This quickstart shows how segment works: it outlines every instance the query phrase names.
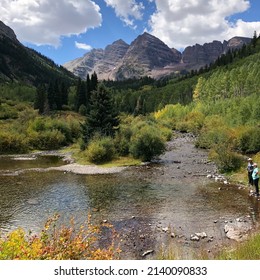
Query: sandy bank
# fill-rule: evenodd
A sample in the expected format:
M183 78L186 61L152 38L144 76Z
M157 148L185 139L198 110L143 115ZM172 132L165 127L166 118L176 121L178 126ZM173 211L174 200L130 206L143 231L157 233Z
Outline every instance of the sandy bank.
M95 174L109 174L118 173L122 171L128 167L110 167L112 168L101 167L94 165L82 165L75 163L71 163L73 164L69 164L57 167L53 167L47 168L47 170L45 171L56 170L66 172L71 172L75 174L90 174L88 175Z

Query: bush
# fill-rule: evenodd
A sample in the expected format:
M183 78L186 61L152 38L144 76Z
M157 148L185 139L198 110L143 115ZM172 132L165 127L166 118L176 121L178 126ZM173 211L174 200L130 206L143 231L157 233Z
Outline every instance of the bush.
M39 117L30 122L27 132L30 139L31 139L32 147L38 149L50 149L48 148L55 149L64 146L73 142L73 139L79 138L81 134L81 128L79 122L69 116L65 118L54 119L47 117Z
M86 116L87 112L87 109L85 105L83 103L79 108L79 114L83 116Z
M114 141L116 150L120 156L126 156L129 154L130 142L130 141L132 134L133 133L131 128L130 125L121 124L120 127L119 131L116 133Z
M80 138L82 130L81 132L81 129L80 122L72 116L70 115L66 117L66 120L65 120L68 125L70 129L72 138L76 139Z
M195 134L198 134L203 125L203 123L205 116L200 112L193 111L189 113L188 113L184 119L184 120L177 123L176 125L176 129L182 132L191 132Z
M0 154L5 154L20 153L24 153L28 151L27 142L24 135L19 134L10 132L6 132L2 131L4 132L0 132Z
M63 144L67 144L72 143L72 138L71 131L69 126L66 121L61 119L59 120L53 120L49 123L47 123L46 128L46 130L57 130L61 132L65 137L65 143Z
M259 151L260 149L260 140L259 142L260 136L260 127L256 126L257 127L250 127L240 128L240 132L238 136L237 144L237 148L243 152L248 153L255 153Z
M244 158L240 155L232 151L230 147L226 146L226 144L222 144L222 145L219 144L214 147L210 152L209 157L214 161L221 172L226 172L235 171L242 167L244 163Z
M18 117L18 110L17 110L12 106L7 105L9 104L3 103L5 104L0 104L0 119L5 120L10 119L14 119Z
M116 154L114 145L113 140L111 137L103 137L95 136L90 142L87 148L86 154L87 158L87 160L91 162L92 163L99 164L104 163L110 161L114 158Z
M154 157L158 156L164 152L165 150L165 142L162 136L158 135L158 131L153 128L152 126L146 125L141 128L139 132L134 134L131 139L130 149L130 153L136 158L140 159L144 161L151 161Z
M57 129L55 130L38 132L30 134L29 138L29 142L31 146L31 148L43 150L51 150L60 148L66 144L66 139L64 135L58 130Z
M219 145L226 143L226 145L231 145L229 144L235 145L235 139L234 135L233 130L226 125L223 119L219 116L214 115L214 116L207 117L201 130L198 138L196 144L197 147L204 148L208 149L213 147L216 145L221 144Z
M70 226L65 226L57 227L56 222L59 216L57 215L47 221L44 228L40 234L31 235L33 234L26 235L25 231L21 229L14 230L5 238L0 238L0 260L107 260L118 259L120 251L119 249L114 247L113 241L105 248L98 248L98 237L101 232L101 227L94 226L90 222L90 216L87 224L82 226L77 230L72 219ZM107 228L112 227L107 224Z

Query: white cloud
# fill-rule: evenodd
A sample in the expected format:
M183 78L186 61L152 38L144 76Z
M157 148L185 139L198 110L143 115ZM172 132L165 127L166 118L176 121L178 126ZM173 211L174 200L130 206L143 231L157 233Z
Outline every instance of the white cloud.
M133 27L134 25L134 20L141 20L143 15L142 13L144 9L144 6L142 2L138 3L134 0L105 0L106 4L114 9L117 17L119 17L125 24Z
M83 33L90 28L94 28L100 26L102 19L99 7L92 0L18 0L14 1L6 0L0 0L0 11L1 19L4 23L12 28L20 41L33 43L38 45L47 44L57 46L60 44L60 40L62 36L69 36L75 34L79 34Z
M171 47L182 48L197 43L201 43L209 42L216 39L221 40L227 40L234 36L243 36L252 37L255 30L258 32L260 31L260 22L246 22L239 20L235 22L232 22L228 19L235 14L244 12L248 10L250 6L250 1L246 0L211 0L207 1L201 0L163 0L154 0L157 8L156 12L151 16L149 24L151 33L162 40Z
M80 43L76 41L75 40L75 44L76 48L81 49L88 51L92 50L92 47L91 46L84 43Z

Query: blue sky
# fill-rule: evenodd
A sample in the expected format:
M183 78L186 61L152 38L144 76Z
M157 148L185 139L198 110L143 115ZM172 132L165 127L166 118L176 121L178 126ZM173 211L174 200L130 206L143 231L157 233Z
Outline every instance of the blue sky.
M129 44L139 35L146 31L164 41L168 46L181 50L187 46L197 43L201 44L215 40L227 40L235 36L243 36L252 37L254 31L260 32L260 0L254 0L173 0L14 0L0 0L0 19L7 25L13 28L19 40L26 45L37 50L60 64L82 56L93 48L104 48L118 39L122 39Z

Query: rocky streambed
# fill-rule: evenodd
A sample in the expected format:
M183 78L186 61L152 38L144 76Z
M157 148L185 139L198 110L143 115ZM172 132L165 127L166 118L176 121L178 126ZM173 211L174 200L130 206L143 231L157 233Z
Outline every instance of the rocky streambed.
M244 186L240 186L229 183L228 179L219 173L215 164L209 160L207 151L195 148L193 135L187 134L178 134L178 136L168 143L167 152L151 164L132 169L133 176L143 178L150 184L154 184L159 188L172 188L172 191L168 192L170 196L161 201L157 209L159 214L161 210L163 214L155 215L156 219L145 221L144 217L137 222L138 217L134 217L125 222L123 236L125 252L135 251L135 258L155 258L163 254L167 259L167 254L172 251L175 258L194 259L202 257L214 258L221 248L246 240L249 234L257 228L260 216L260 203L248 195L248 189Z
M184 259L194 259L204 257L213 258L223 246L228 245L245 240L249 234L257 228L260 216L260 203L250 196L246 187L230 184L226 178L219 174L215 164L208 160L207 151L195 148L193 135L187 134L178 134L176 138L169 142L166 153L151 163L145 163L141 166L106 168L95 166L85 166L74 163L68 154L60 154L55 152L13 157L12 160L2 158L0 166L0 228L6 230L21 227L37 231L50 216L58 212L66 223L72 215L78 223L82 223L90 211L92 215L93 222L99 224L111 223L118 235L117 240L122 251L121 259L155 259L160 255L165 255L167 259L167 252L172 251L175 258ZM104 229L104 233L99 243L106 245L111 239L111 232ZM49 155L63 158L49 163ZM43 156L47 156L44 162L36 161Z

